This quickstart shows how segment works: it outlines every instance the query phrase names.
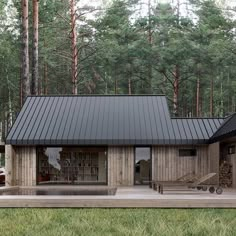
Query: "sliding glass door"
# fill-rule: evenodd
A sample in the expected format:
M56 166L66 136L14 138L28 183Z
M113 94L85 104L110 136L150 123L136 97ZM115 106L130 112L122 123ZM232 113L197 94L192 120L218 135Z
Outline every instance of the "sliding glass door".
M107 184L107 163L106 148L97 148L95 147L87 148L59 147L43 147L38 149L38 165L37 178L39 184L55 184L59 183L64 184Z
M150 147L136 147L135 150L135 174L134 178L135 180L135 184L148 184L151 179L151 151Z

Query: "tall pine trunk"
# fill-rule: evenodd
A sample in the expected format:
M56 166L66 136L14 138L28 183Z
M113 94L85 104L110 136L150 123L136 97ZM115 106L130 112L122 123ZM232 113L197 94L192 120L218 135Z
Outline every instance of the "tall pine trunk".
M152 36L151 23L152 25L151 20L151 0L149 0L148 3L148 40L150 49L150 53L152 49ZM150 94L152 94L152 62L150 60L151 57L149 57L148 68L148 88L149 88L147 92Z
M200 80L198 77L197 81L196 96L196 117L199 117L200 111Z
M77 39L76 20L75 1L76 0L70 0L70 5L71 23L71 38L72 56L72 94L77 94L78 92L77 84L78 82L78 73L77 69L78 65L78 56Z
M44 87L43 85L44 90L43 91L46 96L48 93L48 66L46 61L44 61Z
M21 77L22 83L22 102L24 103L28 95L30 95L30 90L29 71L29 44L28 39L29 41L28 30L28 0L21 0L22 18L22 79Z
M214 110L213 110L214 96L214 82L212 78L211 80L211 84L210 88L211 86L210 91L210 116L213 117Z
M34 95L38 95L39 90L39 86L38 63L38 23L39 5L39 0L32 0L33 6L33 41L32 60L32 78L31 89L31 93Z
M178 102L179 98L178 100L179 94L179 85L180 77L179 66L177 65L175 66L174 75L174 87L173 102L173 112L176 117L178 114Z
M129 77L128 82L128 94L131 95L132 93L131 83L131 79Z

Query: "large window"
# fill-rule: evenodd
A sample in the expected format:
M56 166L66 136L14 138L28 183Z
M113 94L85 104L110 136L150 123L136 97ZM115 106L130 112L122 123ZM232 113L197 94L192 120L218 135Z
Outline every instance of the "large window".
M151 151L149 147L136 147L135 150L135 184L148 184L151 179Z
M41 147L37 149L38 163L38 168L37 176L39 184L53 183L82 184L92 184L96 183L105 184L107 181L107 163L106 148L84 148L62 147Z

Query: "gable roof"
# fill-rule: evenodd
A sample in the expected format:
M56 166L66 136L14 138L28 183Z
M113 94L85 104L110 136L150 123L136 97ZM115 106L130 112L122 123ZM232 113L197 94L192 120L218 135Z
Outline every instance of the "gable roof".
M235 113L228 117L227 117L220 127L214 134L210 139L211 144L212 143L214 142L221 141L223 139L233 137L231 136L236 136L236 113Z
M224 119L171 119L168 108L167 102L165 96L157 96L151 95L147 96L135 95L109 95L105 96L95 95L90 96L36 96L28 97L14 124L7 137L6 143L14 145L144 145L167 144L199 144L206 143L211 136L220 126Z

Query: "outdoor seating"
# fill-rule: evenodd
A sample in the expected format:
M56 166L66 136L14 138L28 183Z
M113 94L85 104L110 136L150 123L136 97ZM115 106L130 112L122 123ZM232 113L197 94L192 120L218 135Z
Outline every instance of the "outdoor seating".
M197 177L194 179L186 176L184 180L184 178L181 179L180 177L178 180L174 181L152 181L152 186L154 190L160 192L158 193L163 194L164 190L164 187L170 187L181 186L186 187L192 189L196 188L197 190L201 190L205 191L209 190L210 193L214 193L215 192L218 194L222 194L223 190L221 187L215 184L208 184L207 181L214 177L217 174L215 173L210 173L208 174L198 178Z

